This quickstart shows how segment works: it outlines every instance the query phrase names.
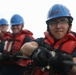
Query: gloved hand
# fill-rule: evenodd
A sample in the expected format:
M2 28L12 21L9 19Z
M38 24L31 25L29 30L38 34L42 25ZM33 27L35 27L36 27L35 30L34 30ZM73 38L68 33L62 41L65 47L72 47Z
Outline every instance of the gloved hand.
M60 52L62 53L57 53L54 57L52 61L50 62L53 70L55 73L59 73L62 74L63 72L63 74L68 72L70 69L71 71L72 65L68 64L66 64L62 61L73 61L71 55L65 52Z
M42 47L38 47L38 48L35 49L37 50L34 50L30 57L34 60L35 63L36 61L36 66L44 67L48 65L49 58L53 57L52 56L50 52L50 50L49 52L46 48Z
M11 57L10 57L9 53L2 53L0 56L0 60L5 61L9 61Z
M22 54L19 50L18 52L14 53L12 57L14 61L17 61L21 58L16 56L22 56Z

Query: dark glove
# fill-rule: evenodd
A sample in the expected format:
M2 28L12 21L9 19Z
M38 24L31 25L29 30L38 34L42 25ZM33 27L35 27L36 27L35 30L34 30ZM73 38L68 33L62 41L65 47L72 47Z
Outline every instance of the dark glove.
M50 50L49 52L46 48L42 47L39 47L35 50L34 50L30 57L34 60L35 63L36 61L36 66L44 67L48 65L49 58L53 57L52 56L50 52Z
M9 53L2 53L0 56L0 60L5 61L9 61L10 59L10 57Z
M14 53L12 57L14 61L17 61L21 58L17 56L22 56L22 54L19 50L18 52Z
M66 64L62 61L73 61L71 55L65 52L60 52L62 53L57 53L54 57L51 64L51 62L50 62L53 70L55 73L59 73L62 74L66 73L71 70L72 66L73 65L67 64Z

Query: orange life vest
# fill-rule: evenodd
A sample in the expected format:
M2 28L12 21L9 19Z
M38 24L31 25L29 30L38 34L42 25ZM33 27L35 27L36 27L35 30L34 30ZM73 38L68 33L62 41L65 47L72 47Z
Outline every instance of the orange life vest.
M33 35L32 32L31 32L27 30L23 30L16 35L17 36L9 35L4 38L6 39L4 48L5 52L10 52L11 50L12 54L20 50L20 49L23 44L24 39L27 35L28 36L32 39L34 39L32 35ZM8 36L9 36L9 37L8 38Z
M54 48L57 49L58 49L58 47L62 44L61 50L62 50L71 54L73 51L76 45L76 39L74 35L70 33L71 34L68 34L62 39L56 43L54 45L54 39L50 36L48 32L43 33L45 34L45 38L44 42L45 42L51 46L52 44ZM37 69L36 69L33 75L49 75L49 72L47 71L43 71L39 68ZM52 74L55 75L60 75L58 74ZM25 73L25 75L26 75L26 74Z
M76 37L72 34L71 33L67 34L66 35L63 39L59 40L58 42L54 44L54 39L51 37L50 36L48 33L48 32L43 33L45 34L45 42L49 44L50 45L54 45L52 46L56 49L58 49L61 44L62 44L61 50L71 54L76 46Z
M0 40L3 41L7 38L11 36L11 33L9 32L3 32L3 34L4 35L0 36Z
M7 40L5 41L4 52L7 52L8 54L8 52L12 54L13 54L18 51L19 51L22 45L23 45L24 39L27 35L28 36L33 40L34 39L32 35L33 35L33 33L27 30L22 30L22 31L18 33L15 37L12 35L11 34L8 38L7 36L3 39ZM32 60L28 60L26 61L22 59L18 61L17 60L17 64L21 66L25 66Z

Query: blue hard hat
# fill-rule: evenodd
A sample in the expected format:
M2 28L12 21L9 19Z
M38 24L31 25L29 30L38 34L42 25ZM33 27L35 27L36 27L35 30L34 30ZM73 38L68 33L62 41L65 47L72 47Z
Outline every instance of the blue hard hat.
M47 23L51 20L57 18L63 17L67 17L70 21L71 23L73 21L73 17L72 17L68 8L61 4L56 4L52 6L49 10L46 22Z
M24 21L22 17L18 14L14 14L11 19L10 21L11 25L18 25L24 23Z
M6 19L2 18L0 20L0 25L8 25L8 23Z

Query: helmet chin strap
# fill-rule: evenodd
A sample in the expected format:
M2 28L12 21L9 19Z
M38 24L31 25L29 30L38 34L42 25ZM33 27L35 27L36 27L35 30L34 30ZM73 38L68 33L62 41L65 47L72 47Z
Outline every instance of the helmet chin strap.
M57 41L52 35L49 29L49 25L47 25L47 30L52 37ZM69 27L66 33L66 34L69 33L72 25L70 24L69 23Z
M22 31L23 27L23 24L22 27L19 31L20 32L14 33L12 34L16 36L16 34L20 33Z
M68 34L71 30L71 26L73 25L69 24L69 28L68 28L67 32Z

